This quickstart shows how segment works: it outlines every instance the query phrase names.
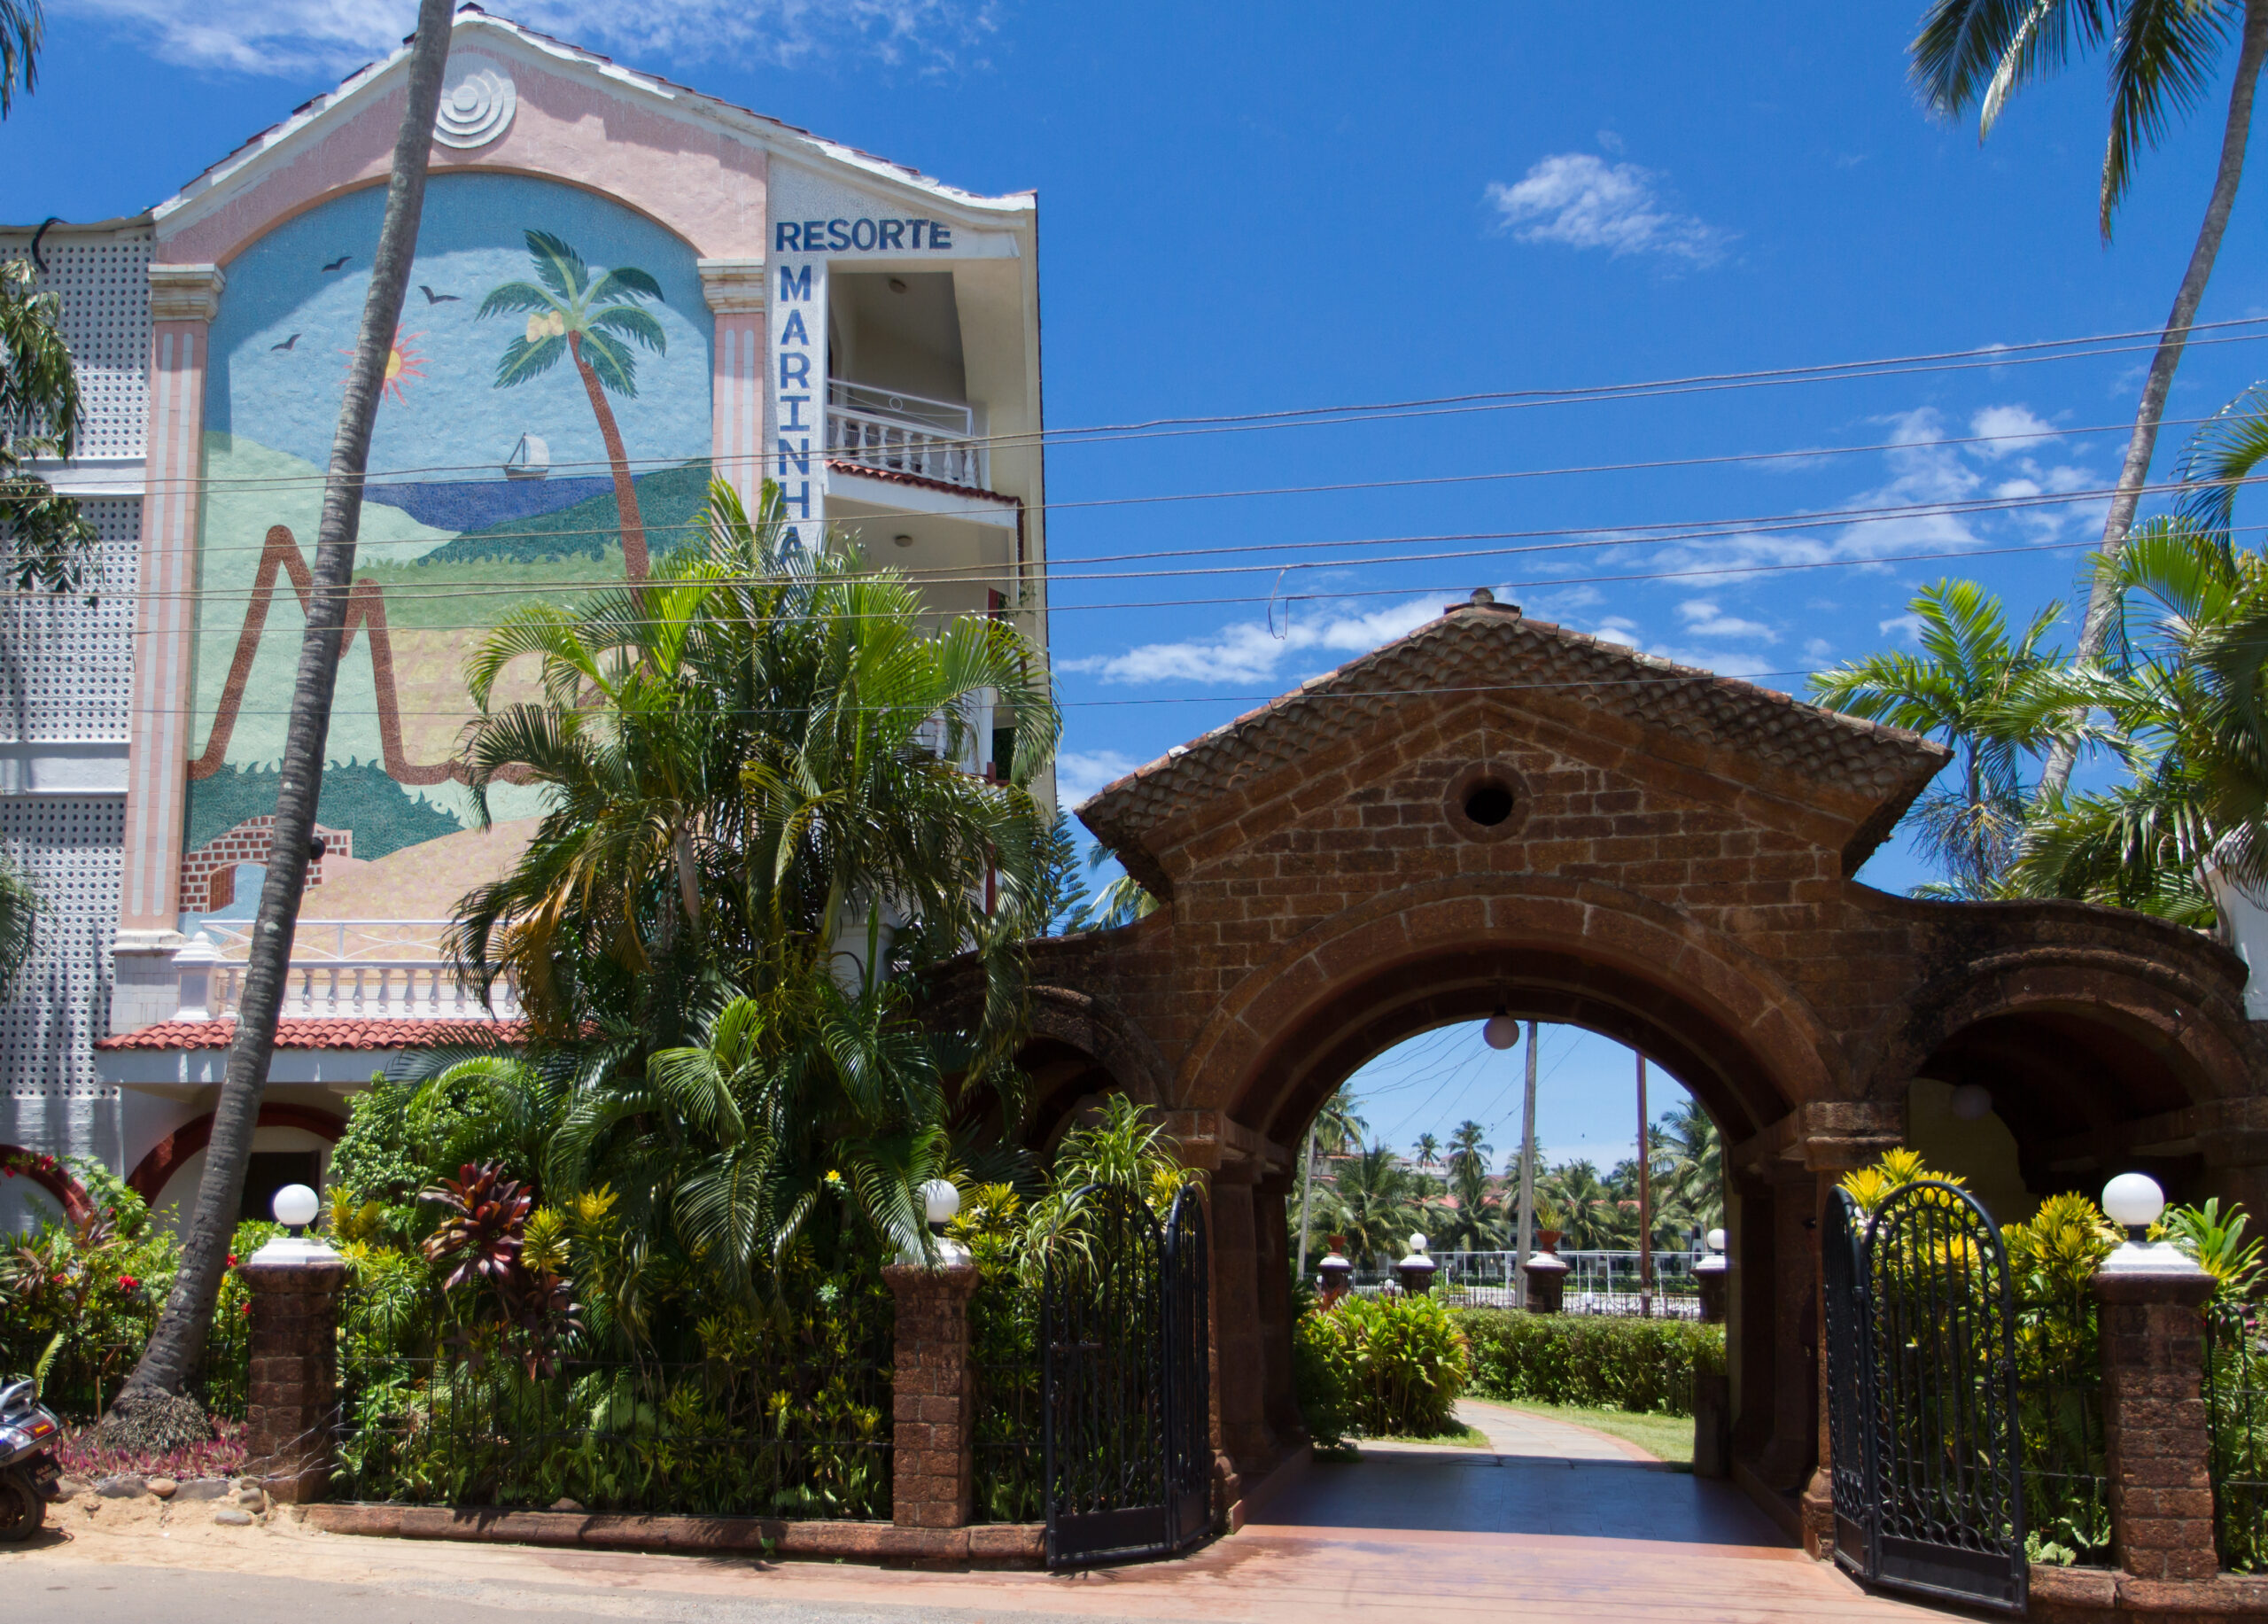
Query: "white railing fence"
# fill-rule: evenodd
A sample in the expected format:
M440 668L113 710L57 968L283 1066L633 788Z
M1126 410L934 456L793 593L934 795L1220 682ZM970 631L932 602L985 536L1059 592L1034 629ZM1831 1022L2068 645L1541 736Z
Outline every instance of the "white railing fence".
M1707 1253L1697 1250L1657 1251L1652 1254L1654 1281L1651 1293L1643 1292L1637 1251L1573 1250L1563 1247L1553 1254L1567 1265L1562 1311L1567 1314L1689 1318L1699 1318L1698 1285L1692 1269ZM1485 1252L1437 1252L1431 1254L1436 1265L1433 1292L1446 1302L1478 1307L1514 1307L1518 1300L1516 1254L1509 1250ZM1353 1281L1357 1291L1399 1287L1399 1275L1389 1266L1357 1268Z
M487 1002L439 949L447 921L302 921L295 937L281 1009L283 1018L390 1020L439 1019L477 1021L515 1018L521 1013L514 987L499 982ZM206 921L199 934L173 957L180 984L176 1020L232 1019L241 1005L252 922Z
M949 402L838 379L830 381L826 439L827 455L879 470L905 473L975 491L989 487L989 456L981 442L974 409L964 403Z

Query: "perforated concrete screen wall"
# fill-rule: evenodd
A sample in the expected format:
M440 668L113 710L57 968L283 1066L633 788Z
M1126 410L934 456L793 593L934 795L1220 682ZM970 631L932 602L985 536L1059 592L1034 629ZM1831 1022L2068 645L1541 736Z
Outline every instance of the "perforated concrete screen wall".
M150 337L148 267L152 253L150 236L143 234L84 240L51 235L41 243L40 257L48 268L36 277L39 289L62 294L62 330L75 362L86 409L87 428L77 451L85 457L136 456L143 452L148 400L147 369ZM0 258L29 260L29 238L12 236L0 245Z
M133 630L141 503L139 499L84 501L81 509L101 534L100 571L90 606L84 594L12 594L0 598L0 742L123 742L128 739Z

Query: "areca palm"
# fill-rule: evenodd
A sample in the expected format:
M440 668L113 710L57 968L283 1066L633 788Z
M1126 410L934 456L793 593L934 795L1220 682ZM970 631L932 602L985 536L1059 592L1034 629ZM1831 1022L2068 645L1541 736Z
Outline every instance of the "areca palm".
M1722 1138L1715 1123L1697 1103L1689 1098L1665 1115L1666 1158L1659 1189L1662 1204L1677 1209L1705 1232L1723 1224Z
M498 364L495 383L501 388L515 386L546 373L563 357L571 360L589 400L611 466L626 574L633 581L648 575L650 564L637 499L623 440L605 394L609 390L632 399L637 394L634 344L658 354L666 353L666 334L641 301L664 302L663 290L651 274L633 267L615 267L594 276L576 249L556 236L531 229L524 234L538 282L509 281L490 291L477 311L476 320L509 313L526 315L525 331L509 344Z
M2259 74L2268 58L2268 0L1932 0L1912 50L1913 74L1931 108L1951 117L1978 108L1981 140L2021 86L2064 65L2077 49L2108 48L2111 125L2099 191L2099 227L2107 240L2117 206L2129 188L2139 150L2159 140L2173 119L2204 99L2233 35L2238 46L2216 175L2201 226L2146 380L2100 548L2104 556L2115 555L2127 540L2153 457L2166 398L2216 260L2239 188ZM2078 654L2093 659L2109 645L2117 609L2109 577L2098 576L2082 629ZM2076 746L2060 739L2052 749L2040 789L2049 799L2062 794Z
M484 988L509 975L533 1025L533 1058L567 1076L571 1100L546 1176L568 1191L610 1182L632 1231L746 1285L823 1213L893 1247L920 1243L914 1188L944 1166L944 1075L1014 1110L1011 1053L1021 1007L1016 944L1056 900L1046 825L1028 787L1053 753L1057 712L1029 648L1005 624L972 618L926 636L915 589L834 550L788 558L776 486L754 522L719 483L706 550L680 549L642 585L601 593L574 611L534 605L506 618L475 649L466 753L478 818L487 822L491 786L508 773L547 788L550 804L513 870L462 899L449 950ZM913 976L961 953L974 953L983 996L953 1030L916 1017ZM979 695L1012 711L1016 740L1009 780L990 781L963 770ZM506 699L507 672L532 658L534 696Z
M1555 1167L1538 1182L1558 1217L1565 1247L1578 1250L1610 1249L1622 1243L1622 1213L1615 1193L1590 1161L1578 1159Z
M2025 695L2062 662L2039 645L2062 609L2052 602L2038 613L2020 634L2012 635L1999 600L1972 581L1944 580L1922 590L1910 605L1919 624L1920 655L1886 651L1812 677L1814 700L1856 716L1909 729L1953 745L1955 786L1926 792L1911 812L1922 846L1949 878L1945 883L1920 888L1920 894L1973 897L1997 895L2018 843L2029 800L2023 760L2078 726L2069 707L2026 705Z

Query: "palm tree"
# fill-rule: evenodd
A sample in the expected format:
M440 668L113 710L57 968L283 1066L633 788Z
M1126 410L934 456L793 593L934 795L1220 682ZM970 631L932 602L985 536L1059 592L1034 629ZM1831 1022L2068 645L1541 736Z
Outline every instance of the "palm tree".
M1382 1260L1396 1255L1418 1216L1410 1174L1389 1146L1382 1145L1364 1148L1350 1161L1341 1164L1324 1199L1324 1216L1332 1232L1345 1236L1349 1255L1355 1260Z
M57 494L50 483L33 470L35 459L72 457L84 416L75 369L60 329L60 295L35 291L35 269L20 260L0 263L0 537L10 551L8 568L20 590L79 591L98 536L74 500ZM5 111L7 16L0 8L0 111Z
M2038 613L2020 636L2012 638L2000 601L1972 581L1942 580L1918 594L1910 605L1920 624L1921 655L1886 651L1811 678L1814 701L1862 718L1901 727L1955 746L1957 786L1925 793L1913 811L1922 845L1949 877L1945 883L1918 888L1917 894L1967 898L1996 895L2016 848L2028 801L2022 759L2073 726L2065 709L2023 709L2026 687L2061 662L2039 646L2062 610L2053 602ZM2009 717L2027 714L2029 726L2013 727Z
M965 616L936 637L923 634L919 590L832 548L790 569L777 486L768 483L757 522L722 481L713 484L710 547L672 555L645 586L600 594L575 612L534 604L509 614L478 645L468 668L478 714L465 748L477 820L487 826L489 786L509 772L551 789L551 807L513 870L462 901L449 950L485 987L509 973L539 1031L559 1042L605 1027L637 1047L685 1045L733 993L802 988L814 972L858 984L885 980L895 964L932 964L975 946L989 975L985 1042L1004 1041L1012 1017L1014 935L1029 928L1052 880L1045 859L1047 826L1028 787L1053 755L1058 714L1035 653L1006 622ZM1016 732L1010 778L990 782L959 769L975 700L989 691ZM540 700L498 703L501 673L523 655L539 659Z
M1441 1146L1438 1137L1429 1132L1421 1135L1413 1148L1417 1163L1421 1169L1429 1169L1437 1163Z
M45 911L44 899L32 880L4 855L0 855L0 997L10 996L18 977L28 964L36 949L39 920Z
M37 55L43 43L43 14L40 0L0 0L0 119L12 113L18 85L27 94L35 89Z
M2125 543L2147 479L2165 402L2216 260L2239 188L2259 73L2268 58L2268 0L1934 0L1911 50L1913 74L1931 109L1950 117L1978 106L1982 140L2020 86L2063 65L2076 46L2109 48L2110 129L2100 189L2099 227L2107 241L2114 214L2130 183L2139 145L2156 144L2174 113L2187 111L2204 97L2234 23L2239 48L2214 183L2197 237L2148 376L2100 547L2112 556ZM2103 652L2117 607L2105 577L2098 576L2078 641L2078 657L2090 660ZM2061 798L2078 746L2063 737L2054 743L2039 789L2045 799Z
M1307 1256L1309 1248L1312 1194L1316 1162L1319 1155L1341 1155L1351 1146L1357 1146L1369 1124L1358 1115L1358 1103L1343 1083L1326 1100L1309 1127L1302 1160L1300 1200L1297 1274L1305 1278Z
M1721 1137L1712 1117L1690 1098L1664 1115L1666 1155L1660 1188L1662 1203L1682 1213L1689 1222L1705 1231L1723 1225L1724 1215Z
M1074 929L1082 930L1115 929L1149 916L1159 908L1158 899L1130 874L1122 872L1090 900L1083 905L1075 917ZM1090 873L1098 873L1115 860L1115 854L1099 843L1090 849L1086 861Z
M635 489L621 435L605 396L609 389L631 399L636 396L635 358L625 339L661 354L666 351L665 331L639 301L664 298L657 281L643 269L619 266L594 276L577 251L556 236L531 229L524 234L540 284L510 281L490 291L477 312L476 320L507 313L527 314L524 332L509 342L497 367L496 387L512 387L548 371L563 355L572 361L587 394L612 470L626 576L634 582L649 575L649 562Z
M1539 1181L1540 1192L1547 1196L1558 1218L1565 1247L1577 1250L1612 1249L1620 1243L1625 1222L1616 1193L1589 1160L1578 1160L1558 1164Z
M240 996L237 1025L175 1280L144 1353L101 1424L105 1445L160 1451L211 1436L203 1408L183 1395L203 1352L238 1212L274 1043L320 790L370 436L418 236L431 142L450 40L452 0L422 0L408 67L407 95L354 359L348 376L326 483L300 656L284 741L269 863Z

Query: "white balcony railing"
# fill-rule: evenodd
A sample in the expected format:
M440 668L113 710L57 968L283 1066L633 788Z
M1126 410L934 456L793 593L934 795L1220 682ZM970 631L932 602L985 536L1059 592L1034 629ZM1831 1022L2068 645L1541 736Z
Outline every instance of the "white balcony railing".
M827 455L879 470L901 472L972 490L989 489L989 456L979 440L975 409L964 403L948 402L838 379L830 381L826 439Z
M436 1019L478 1021L514 1018L520 1014L514 989L500 982L487 1004L439 950L447 921L303 921L296 936L280 1012L283 1018L389 1020ZM250 925L208 921L200 934L173 957L180 985L177 1020L232 1019L241 1006Z

